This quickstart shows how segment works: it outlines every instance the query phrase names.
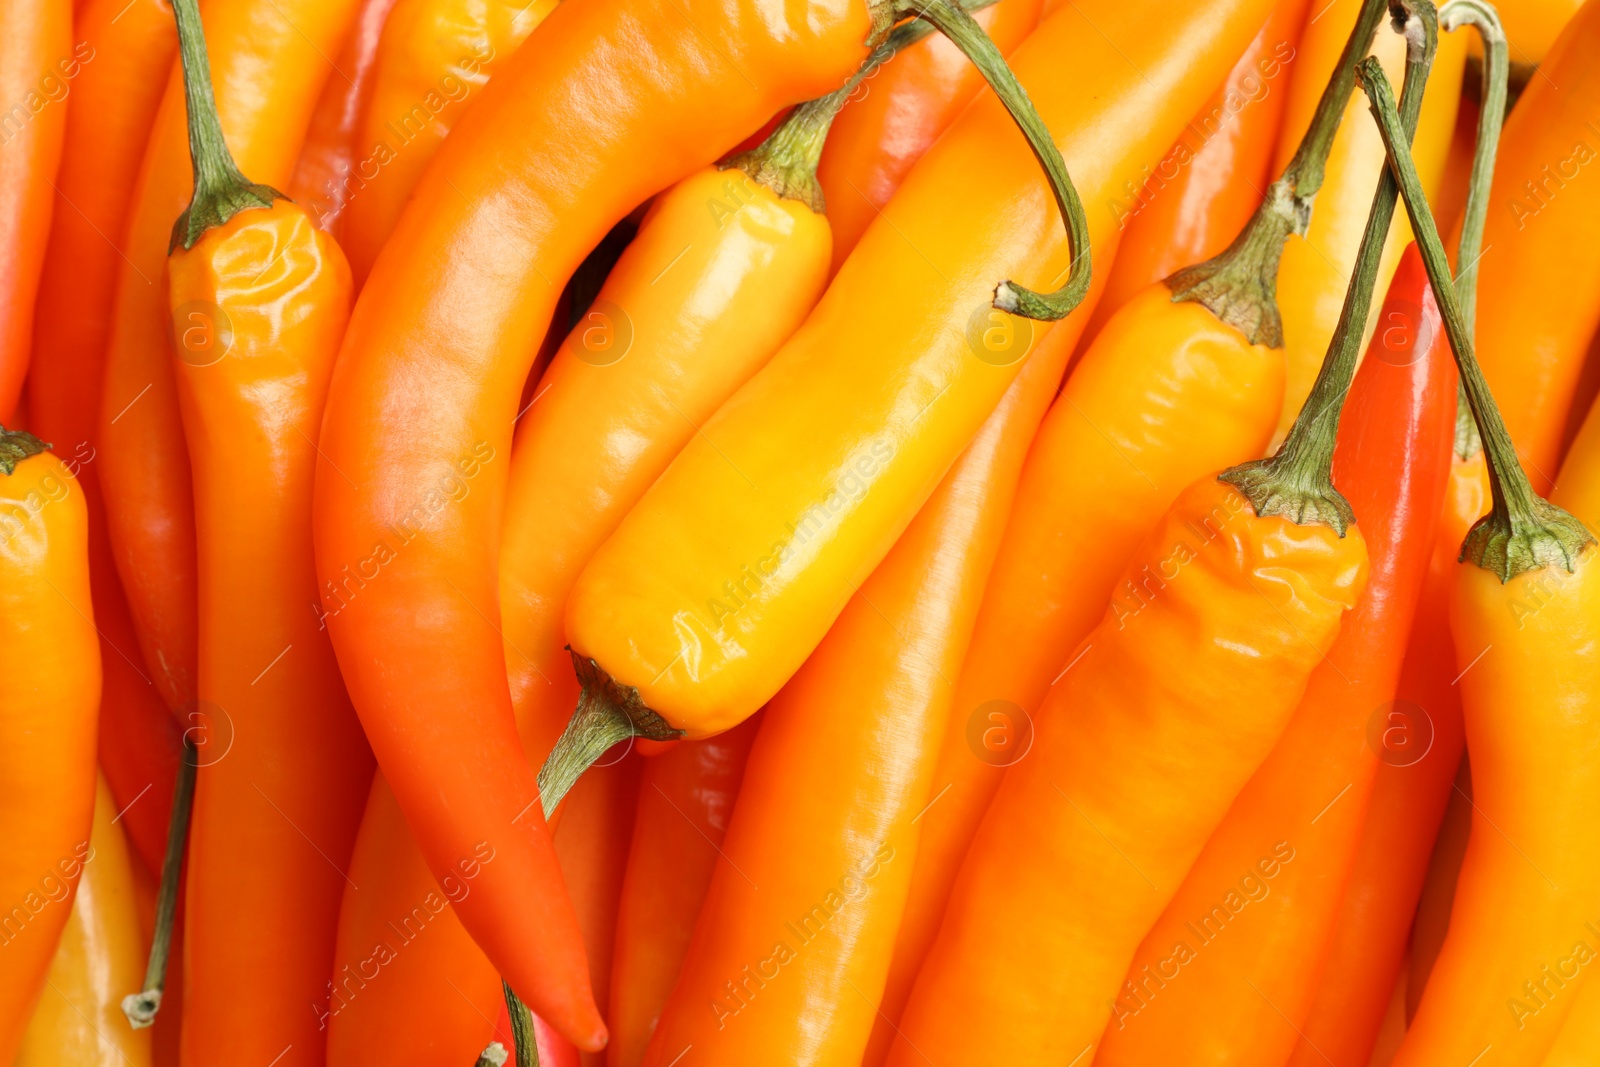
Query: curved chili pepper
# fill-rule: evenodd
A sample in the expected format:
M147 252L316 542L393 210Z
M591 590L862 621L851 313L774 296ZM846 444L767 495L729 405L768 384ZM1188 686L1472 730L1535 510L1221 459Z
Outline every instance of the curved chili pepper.
M335 76L329 77L309 124L304 145L287 189L290 199L307 206L316 216L319 226L337 238L342 234L343 214L352 189L351 176L358 160L357 138L360 120L372 95L377 54L383 29L396 0L364 0L351 32L334 64Z
M396 224L421 175L447 135L474 97L557 5L557 0L398 0L386 21L373 63L370 88L355 131L355 154L341 193L346 207L340 239L349 257L358 290Z
M104 672L99 734L102 767L135 848L151 871L160 871L179 749L178 728L148 673L111 554L99 481L96 440L105 347L115 280L122 261L115 241L123 235L134 183L177 45L169 10L158 0L92 0L76 14L75 36L89 56L72 81L61 167L55 179L61 209L54 213L39 285L28 388L31 426L58 449L84 491L89 517L91 583Z
M308 213L242 177L227 149L214 101L196 0L176 0L195 182L193 201L175 225L168 274L180 405L194 473L199 581L199 698L218 728L231 731L226 749L208 748L196 786L187 878L185 1058L207 1063L232 1058L321 1062L320 1039L312 1006L326 987L344 878L340 864L350 853L371 771L370 758L341 682L331 647L304 599L316 588L309 528L315 431L351 300L348 268L332 237L316 229ZM159 1005L159 992L129 1008L129 1019L143 1024Z
M1383 144L1365 115L1365 106L1357 94L1346 101L1346 120L1329 156L1325 181L1309 229L1285 247L1278 279L1277 300L1282 313L1287 373L1285 394L1274 442L1281 440L1302 405L1319 368L1341 311L1341 303L1368 214L1373 185L1384 166ZM1412 150L1430 196L1438 189L1453 136L1467 48L1465 37L1447 37L1441 44ZM1338 0L1324 8L1320 3L1302 38L1279 150L1280 163L1292 136L1302 129L1353 20L1353 0ZM1379 283L1386 287L1410 236L1403 217L1396 220L1380 268ZM1382 34L1374 47L1392 77L1398 77L1404 51L1393 38Z
M1184 486L1209 472L1262 454L1271 434L1282 395L1283 363L1272 291L1278 251L1315 196L1358 58L1385 11L1383 0L1369 0L1319 112L1268 199L1226 252L1149 288L1120 309L1082 356L1034 444L957 689L955 720L947 731L934 786L949 791L923 821L916 876L902 923L874 1049L884 1049L935 933L964 854L1003 773L1025 747L1033 714L1085 635L1097 624L1131 553ZM981 713L989 724L982 753L975 753L961 733L969 717ZM1142 600L1137 583L1117 599L1125 611Z
M431 166L356 310L330 398L316 527L327 609L343 606L329 621L353 695L391 782L437 876L458 861L461 846L487 839L501 858L458 912L514 988L541 983L537 949L550 940L526 900L559 896L552 859L532 812L540 797L532 770L518 757L497 617L494 533L504 486L504 465L519 391L555 298L556 284L619 217L671 182L706 165L782 105L836 88L861 61L869 29L888 12L859 2L791 25L744 0L699 0L689 9L598 3L558 9L497 78ZM427 443L409 427L376 411L429 411ZM575 113L577 100L608 108L603 124ZM458 502L448 497L470 478L470 490ZM476 244L482 254L440 253ZM649 53L636 47L640 33L653 44ZM462 714L435 715L439 706L459 708Z
M817 176L823 191L833 238L831 273L836 271L921 156L984 86L982 76L950 41L936 37L914 45L863 84L836 119L818 165ZM1002 0L974 13L974 17L1002 54L1008 54L1038 26L1041 0Z
M1487 457L1495 503L1488 517L1474 526L1463 545L1451 609L1468 745L1473 755L1473 828L1454 901L1448 935L1394 1064L1404 1067L1477 1059L1495 1065L1539 1065L1575 1001L1581 961L1593 958L1592 911L1600 886L1588 814L1600 800L1600 787L1589 755L1600 743L1600 706L1591 683L1600 646L1600 569L1594 539L1576 518L1538 496L1524 473L1474 355L1473 343L1451 290L1449 269L1416 174L1398 134L1392 95L1380 69L1368 62L1360 72L1399 180Z
M0 811L6 812L7 838L0 860L0 1020L0 1062L12 1062L68 918L79 877L88 858L95 791L96 714L100 693L99 643L93 624L87 553L87 512L83 494L64 465L30 434L0 429L0 739Z
M173 219L184 209L192 182L181 84L175 78L167 86L139 175L122 250L107 349L100 424L95 439L112 545L141 645L154 682L185 728L193 727L197 622L193 495L173 372L167 295L162 280ZM204 14L219 94L216 101L236 157L245 170L277 188L287 183L330 66L322 56L336 53L355 15L357 0L280 0L267 4L236 0L215 0Z
M66 100L84 63L93 60L93 47L72 40L72 9L57 0L6 0L0 7L0 108L4 108L0 134L0 248L5 250L0 262L0 421L11 421L28 370L35 300L56 198L52 184L61 155L66 123Z
M1117 197L1123 237L1109 268L1106 293L1084 334L1091 344L1107 320L1137 294L1182 269L1220 254L1256 212L1271 178L1269 171L1288 94L1289 76L1297 57L1296 46L1306 14L1307 0L1280 0L1215 94L1193 118L1168 155L1145 177Z
M1535 490L1548 493L1559 459L1564 423L1590 342L1600 323L1600 197L1562 194L1584 164L1600 151L1600 138L1589 125L1600 112L1600 5L1586 5L1562 33L1543 66L1545 76L1533 78L1506 123L1481 260L1476 335L1482 367ZM1526 312L1531 305L1541 309L1535 316Z
M762 712L737 727L713 738L679 743L669 751L646 760L642 770L638 805L617 919L608 1016L612 1037L607 1053L609 1067L638 1067L677 978L713 877Z
M1392 282L1369 351L1351 390L1334 460L1334 480L1360 518L1371 561L1367 586L1311 680L1286 732L1237 798L1134 957L1095 1062L1108 1066L1181 1060L1282 1064L1290 1055L1315 993L1378 764L1371 738L1371 721L1393 707L1405 643L1432 554L1453 446L1455 375L1420 258L1414 250L1405 254Z
M996 410L882 563L866 581L805 665L769 705L694 936L644 1063L661 1067L692 1047L697 1062L740 1065L760 1059L762 1049L801 1049L818 1062L859 1063L877 1017L876 991L881 989L914 864L918 816L929 802L931 773L952 698L950 683L962 659L1027 448L1056 388L1085 315L1052 331L1030 357Z
M140 979L144 947L138 920L132 859L124 833L113 821L118 809L104 777L99 777L86 858L71 909L45 983L14 1062L14 1067L150 1067L152 1060L151 1034L129 1028L118 1006L124 991Z
M1272 748L1366 580L1366 551L1347 502L1329 480L1336 435L1397 190L1390 176L1379 184L1338 331L1310 400L1278 454L1196 482L1179 497L1126 570L1134 602L1112 605L1044 706L1028 756L1011 769L977 831L887 1061L894 1067L936 1054L935 1063L1059 1063L1091 1054L1111 1013L1111 999L1137 944L1168 902L1233 799ZM1420 3L1408 15L1407 119L1414 128L1433 51L1432 6ZM1158 663L1186 663L1185 685L1174 688ZM1293 857L1278 850L1263 862L1280 863Z

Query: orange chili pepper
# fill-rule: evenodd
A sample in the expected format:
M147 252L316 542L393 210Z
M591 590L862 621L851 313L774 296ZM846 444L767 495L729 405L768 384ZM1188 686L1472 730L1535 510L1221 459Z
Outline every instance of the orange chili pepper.
M754 19L748 0L707 0L687 12L603 3L560 8L499 75L432 165L381 262L357 309L335 381L322 447L327 456L316 523L329 620L355 700L392 784L437 875L457 861L461 845L487 839L499 857L457 912L518 990L577 974L576 938L559 950L528 900L530 889L553 910L560 895L545 833L528 816L539 795L533 772L518 756L496 604L495 530L505 481L504 468L518 395L557 294L539 278L564 278L612 224L648 196L699 169L787 103L833 89L860 63L872 18L863 2L802 25ZM397 423L361 414L370 405L397 411L394 389L417 386L419 401L454 428L410 460L399 457L416 439ZM600 1044L599 1026L576 1031L573 1013L535 1002L540 1014L589 1048ZM443 718L425 712L432 739L418 745L422 694L431 690L464 713ZM589 122L550 102L551 93L608 107L606 123ZM457 346L478 368L466 377L444 372L443 346ZM452 293L471 294L471 339L437 316L467 309ZM440 671L438 635L412 625L423 618L444 625L453 649ZM636 47L634 26L645 25L657 51L647 56ZM536 961L569 947L573 954L563 968ZM439 254L474 242L481 255ZM471 490L457 503L444 494L464 482ZM500 218L461 207L498 204ZM528 284L511 283L504 269L513 263ZM469 263L487 273L473 280L457 268ZM419 613L417 597L430 588L430 608ZM444 793L452 797L449 813L436 804ZM448 532L435 520L448 505ZM392 668L409 663L403 684ZM510 235L523 251L507 255ZM432 275L449 262L450 278Z
M1260 455L1268 442L1282 395L1283 363L1270 294L1278 250L1318 188L1356 60L1385 12L1383 0L1369 0L1319 112L1267 202L1224 254L1148 288L1119 310L1080 359L1034 444L957 689L955 710L935 775L936 789L950 789L923 821L917 868L886 990L875 1050L884 1050L935 934L960 863L1007 766L1029 742L1032 716L1086 634L1097 624L1131 553L1182 489L1204 474ZM981 713L989 724L982 754L972 751L961 732L969 716ZM1138 603L1139 593L1129 586L1127 603Z
M55 0L6 0L0 7L0 146L0 247L5 253L0 259L0 421L11 422L29 365L35 299L55 201L52 183L60 160L66 122L65 101L84 62L92 60L94 50L72 42L72 8Z
M1090 344L1110 317L1142 291L1186 267L1219 255L1256 212L1271 179L1270 168L1288 92L1286 72L1292 70L1308 0L1280 0L1215 94L1192 119L1167 156L1118 203L1122 205L1122 242L1109 270L1106 294L1084 334Z
M28 389L32 428L55 445L82 488L89 511L91 583L104 672L99 734L101 764L135 847L151 871L160 870L179 748L178 728L148 673L110 551L98 473L96 440L106 339L115 280L122 261L115 240L123 234L134 182L177 44L169 12L159 0L92 0L75 15L75 35L84 54L92 56L71 82L62 163L55 179L61 210L54 212L38 292Z
M1534 494L1474 357L1472 341L1450 288L1449 269L1415 172L1398 134L1393 98L1380 69L1364 63L1361 76L1393 161L1487 456L1495 502L1489 517L1475 525L1464 544L1451 609L1468 746L1473 758L1473 824L1445 941L1395 1063L1399 1067L1477 1060L1489 1066L1541 1064L1577 996L1574 981L1594 954L1594 905L1600 898L1600 874L1587 815L1600 801L1600 781L1587 754L1600 745L1600 709L1591 683L1600 646L1600 571L1594 539L1577 519Z
M150 1067L152 1060L151 1034L128 1028L118 1005L124 991L139 980L145 946L138 921L132 860L124 833L113 821L118 810L103 775L96 790L88 850L70 912L46 980L14 1062L15 1067Z
M185 717L194 710L197 619L193 495L172 364L169 309L162 277L173 220L184 207L191 182L182 86L176 76L167 85L137 183L122 250L107 349L100 425L95 439L113 550L146 661L158 688L185 728L199 725ZM335 53L355 15L357 0L276 0L268 5L240 0L215 0L206 10L210 53L220 92L216 100L230 144L243 169L276 188L287 183L330 66L322 56Z
M939 36L908 47L894 63L874 73L856 92L835 120L817 169L833 237L831 273L836 271L918 160L984 86L982 76L953 43ZM1009 54L1039 24L1041 0L1002 0L974 13L974 17L1002 54Z
M0 808L8 825L6 847L0 851L0 1022L0 1063L13 1061L71 910L79 876L89 856L95 785L96 712L100 693L100 664L89 585L86 508L81 490L63 464L30 434L0 429L0 738Z
M312 1007L327 987L344 874L371 774L371 760L343 688L331 646L308 605L316 583L309 527L316 431L350 301L350 274L336 243L300 208L242 177L226 146L214 101L196 0L176 0L194 175L194 198L174 228L168 275L180 406L193 467L199 580L199 698L220 737L201 749L187 871L185 1061L216 1062L226 1059L321 1063L321 1041ZM160 996L135 1006L154 1012Z
M858 1062L873 1031L877 1002L914 863L918 816L929 802L931 773L952 697L949 681L962 659L1028 446L1061 376L1086 312L1050 330L967 450L794 679L769 704L693 940L644 1062L659 1067L693 1048L696 1063L745 1064L760 1058L762 1049L802 1049L819 1062Z
M398 0L384 25L373 63L371 83L355 134L355 155L340 192L346 205L341 241L349 256L358 289L365 280L426 167L471 100L555 8L559 0Z
M351 32L334 64L335 77L329 77L309 124L304 145L287 190L289 198L312 209L320 227L338 238L342 233L343 214L351 191L351 174L358 160L358 125L372 94L377 54L383 29L396 0L364 0Z
M1282 439L1308 393L1340 315L1345 290L1367 217L1373 186L1384 167L1382 143L1367 117L1358 93L1346 102L1346 117L1328 159L1326 181L1319 193L1309 229L1286 244L1278 277L1277 300L1282 315L1287 375L1286 388L1274 443ZM1317 9L1303 34L1279 147L1279 165L1293 139L1305 126L1354 18L1355 0L1339 0ZM1463 36L1442 40L1412 150L1430 197L1437 191L1452 141L1468 44ZM1380 266L1379 283L1385 288L1411 235L1403 217L1396 220ZM1392 77L1398 77L1403 50L1391 35L1380 35L1374 47Z
M758 713L738 727L710 739L680 742L668 751L643 762L638 805L617 918L608 1017L612 1035L607 1051L608 1067L638 1067L677 978L710 885L762 714Z
M1318 666L1283 737L1237 798L1134 956L1096 1061L1106 1067L1193 1057L1210 1062L1285 1063L1312 1003L1361 828L1383 744L1373 745L1373 718L1393 707L1405 644L1432 552L1449 467L1454 427L1455 376L1419 255L1408 250L1395 274L1368 354L1353 384L1334 460L1334 480L1359 515L1370 558L1370 580L1323 663Z
M1476 336L1484 372L1536 492L1548 492L1559 460L1564 424L1590 341L1600 323L1600 198L1582 190L1586 162L1596 161L1600 137L1591 125L1600 113L1600 5L1587 4L1562 33L1543 66L1543 75L1532 79L1506 123L1482 257Z

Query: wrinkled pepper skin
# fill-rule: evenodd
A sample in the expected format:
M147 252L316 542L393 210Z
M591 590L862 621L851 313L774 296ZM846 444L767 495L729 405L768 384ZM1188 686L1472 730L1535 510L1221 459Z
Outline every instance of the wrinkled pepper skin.
M559 2L552 0L397 0L384 24L354 138L350 172L343 181L344 215L340 236L359 289L438 147L496 70L500 69Z
M187 205L193 183L181 76L175 67L158 112L134 191L119 260L96 445L113 551L150 675L185 729L196 695L197 618L194 507L189 458L178 407L164 274L173 221ZM229 147L240 169L254 180L280 190L289 183L310 119L332 66L323 57L336 54L356 15L357 0L213 0L202 11L218 111Z
M1260 519L1233 487L1207 476L1184 490L1123 572L1135 589L1116 599L1038 715L1031 751L1010 769L968 852L941 927L904 1013L889 1065L1058 1065L1091 1052L1109 1019L1110 1005L1140 939L1155 921L1234 797L1273 746L1366 581L1366 550L1356 527L1341 538L1328 526L1297 526L1280 517Z
M174 253L168 269L178 396L193 469L199 578L199 696L210 730L196 782L186 876L184 1060L199 1063L281 1058L284 1067L322 1065L324 1041L316 1008L328 997L337 919L350 854L372 774L372 761L341 680L332 647L313 610L316 576L309 532L316 436L351 297L349 270L337 245L302 208L281 200L270 208L245 210Z
M119 1007L123 996L142 982L147 946L139 925L131 854L124 832L113 821L118 809L103 776L98 784L87 860L45 986L26 1032L13 1067L150 1067L152 1060L152 1031L130 1029Z
M817 172L833 234L832 273L836 271L921 156L985 86L979 71L950 41L934 33L901 53L866 80L836 117L827 138ZM972 15L1003 54L1008 54L1036 28L1040 18L1040 0L1002 0Z
M88 568L87 513L82 490L54 454L44 452L19 461L9 476L0 470L0 740L0 817L5 823L6 846L0 853L0 952L0 1062L12 1062L72 910L73 895L89 853L95 790L96 725L101 683L98 637L94 627Z
M5 107L0 156L0 325L0 423L11 424L29 366L35 300L57 197L52 186L62 153L72 82L94 58L94 48L74 39L72 7L60 0L6 0L0 7L0 108Z
M498 607L498 553L513 429L522 388L565 279L614 224L646 199L710 164L782 107L836 89L864 59L871 20L864 0L845 0L782 11L748 0L697 0L690 4L601 2L559 6L492 79L437 153L368 279L351 319L324 420L314 522L324 611L352 698L385 773L437 879L452 871L482 843L496 854L456 913L496 966L535 1011L588 1049L605 1040L586 988L582 951L537 802L537 783L516 735ZM558 987L563 1003L533 993Z
M585 567L568 602L567 632L574 651L638 692L645 705L691 737L707 736L740 722L785 684L923 504L1015 377L1021 352L979 351L991 330L1031 333L1036 327L991 311L993 287L1007 276L1044 282L1065 275L1072 253L1041 173L998 99L986 94L926 154L854 252L803 327L702 429ZM1106 193L1157 159L1259 27L1268 7L1253 0L1192 6L1152 27L1153 8L1098 0L1059 11L1011 56L1011 64L1056 140L1085 204L1104 204ZM1101 89L1093 98L1051 75L1065 67ZM1091 243L1108 239L1109 211L1088 211ZM984 193L954 218L948 207L976 188Z
M91 583L104 672L99 734L101 765L135 849L150 871L159 870L165 842L181 734L144 660L111 552L99 475L97 435L107 331L121 256L113 241L124 233L135 182L176 49L172 12L161 0L91 0L75 14L74 37L94 55L72 81L61 167L54 180L64 209L54 212L35 311L34 344L28 384L31 429L51 444L83 489L89 511Z

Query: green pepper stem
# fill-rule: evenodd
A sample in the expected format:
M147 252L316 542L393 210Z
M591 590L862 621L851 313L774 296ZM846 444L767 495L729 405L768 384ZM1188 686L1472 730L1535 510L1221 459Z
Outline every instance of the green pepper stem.
M539 1058L532 1014L525 1004L521 1002L508 983L503 980L502 984L504 997L508 1010L516 1056L516 1067L539 1067Z
M1573 571L1579 555L1595 541L1580 521L1535 493L1517 458L1515 449L1477 362L1472 337L1453 284L1446 255L1402 131L1391 88L1380 66L1368 61L1357 73L1369 99L1391 161L1387 173L1396 175L1427 272L1485 450L1493 500L1492 511L1470 529L1459 556L1507 581L1523 572L1560 564Z
M1383 250L1399 194L1394 176L1386 169L1379 181L1340 316L1317 379L1288 436L1275 456L1234 467L1218 477L1235 486L1249 499L1259 516L1282 515L1299 524L1324 523L1343 536L1355 517L1347 501L1332 484L1331 467L1340 416L1356 367ZM1418 124L1424 92L1437 44L1437 16L1430 0L1406 0L1403 28L1408 43L1405 81L1401 106L1403 143L1408 146ZM1378 61L1370 56L1359 69Z
M1452 0L1440 9L1440 25L1448 32L1470 24L1478 31L1484 47L1480 96L1480 108L1474 155L1456 259L1457 271L1454 287L1467 334L1474 337L1480 254L1501 131L1507 106L1509 67L1507 39L1495 9L1483 0ZM1455 449L1458 458L1469 459L1482 448L1463 385L1458 382L1458 394Z
M139 1029L152 1025L161 1005L168 968L181 872L191 818L199 753L193 741L185 735L174 792L165 853L162 866L152 941L143 990L123 998L121 1007L132 1028Z
M1365 0L1332 76L1290 163L1268 190L1260 207L1228 248L1211 259L1176 272L1166 281L1175 302L1192 301L1203 305L1224 322L1239 330L1251 344L1263 344L1273 349L1284 347L1281 316L1276 300L1276 283L1283 249L1290 234L1306 234L1314 200L1324 180L1326 163L1355 83L1355 65L1370 50L1389 0Z
M1056 321L1068 315L1086 297L1091 280L1092 262L1086 216L1061 154L1025 91L990 38L963 7L951 0L899 0L897 14L926 20L945 36L976 66L1027 140L1030 148L1044 171L1066 227L1072 258L1068 279L1053 293L1039 293L1010 280L1002 281L994 291L993 306L1002 311L1041 321Z
M819 215L826 213L825 197L816 173L828 133L839 112L862 83L899 52L929 36L934 27L922 21L908 21L894 27L844 85L833 93L798 105L759 146L727 158L720 166L724 169L739 169L783 198L799 200ZM998 0L960 0L960 5L970 13L992 6Z
M16 465L24 460L47 450L50 446L30 433L20 430L8 430L0 424L0 472L8 476L14 473Z
M184 78L191 160L195 179L192 201L174 224L169 245L169 254L181 244L187 250L209 229L224 224L238 212L249 209L270 207L274 199L288 199L271 187L250 182L240 172L228 148L216 110L202 21L196 0L173 0Z

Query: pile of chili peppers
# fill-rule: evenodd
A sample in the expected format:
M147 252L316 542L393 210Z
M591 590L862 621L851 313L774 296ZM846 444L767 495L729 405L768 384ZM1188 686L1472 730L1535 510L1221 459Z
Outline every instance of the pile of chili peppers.
M0 1067L750 1067L1593 1067L1600 1059L1600 652L1600 0L953 0L0 0Z

